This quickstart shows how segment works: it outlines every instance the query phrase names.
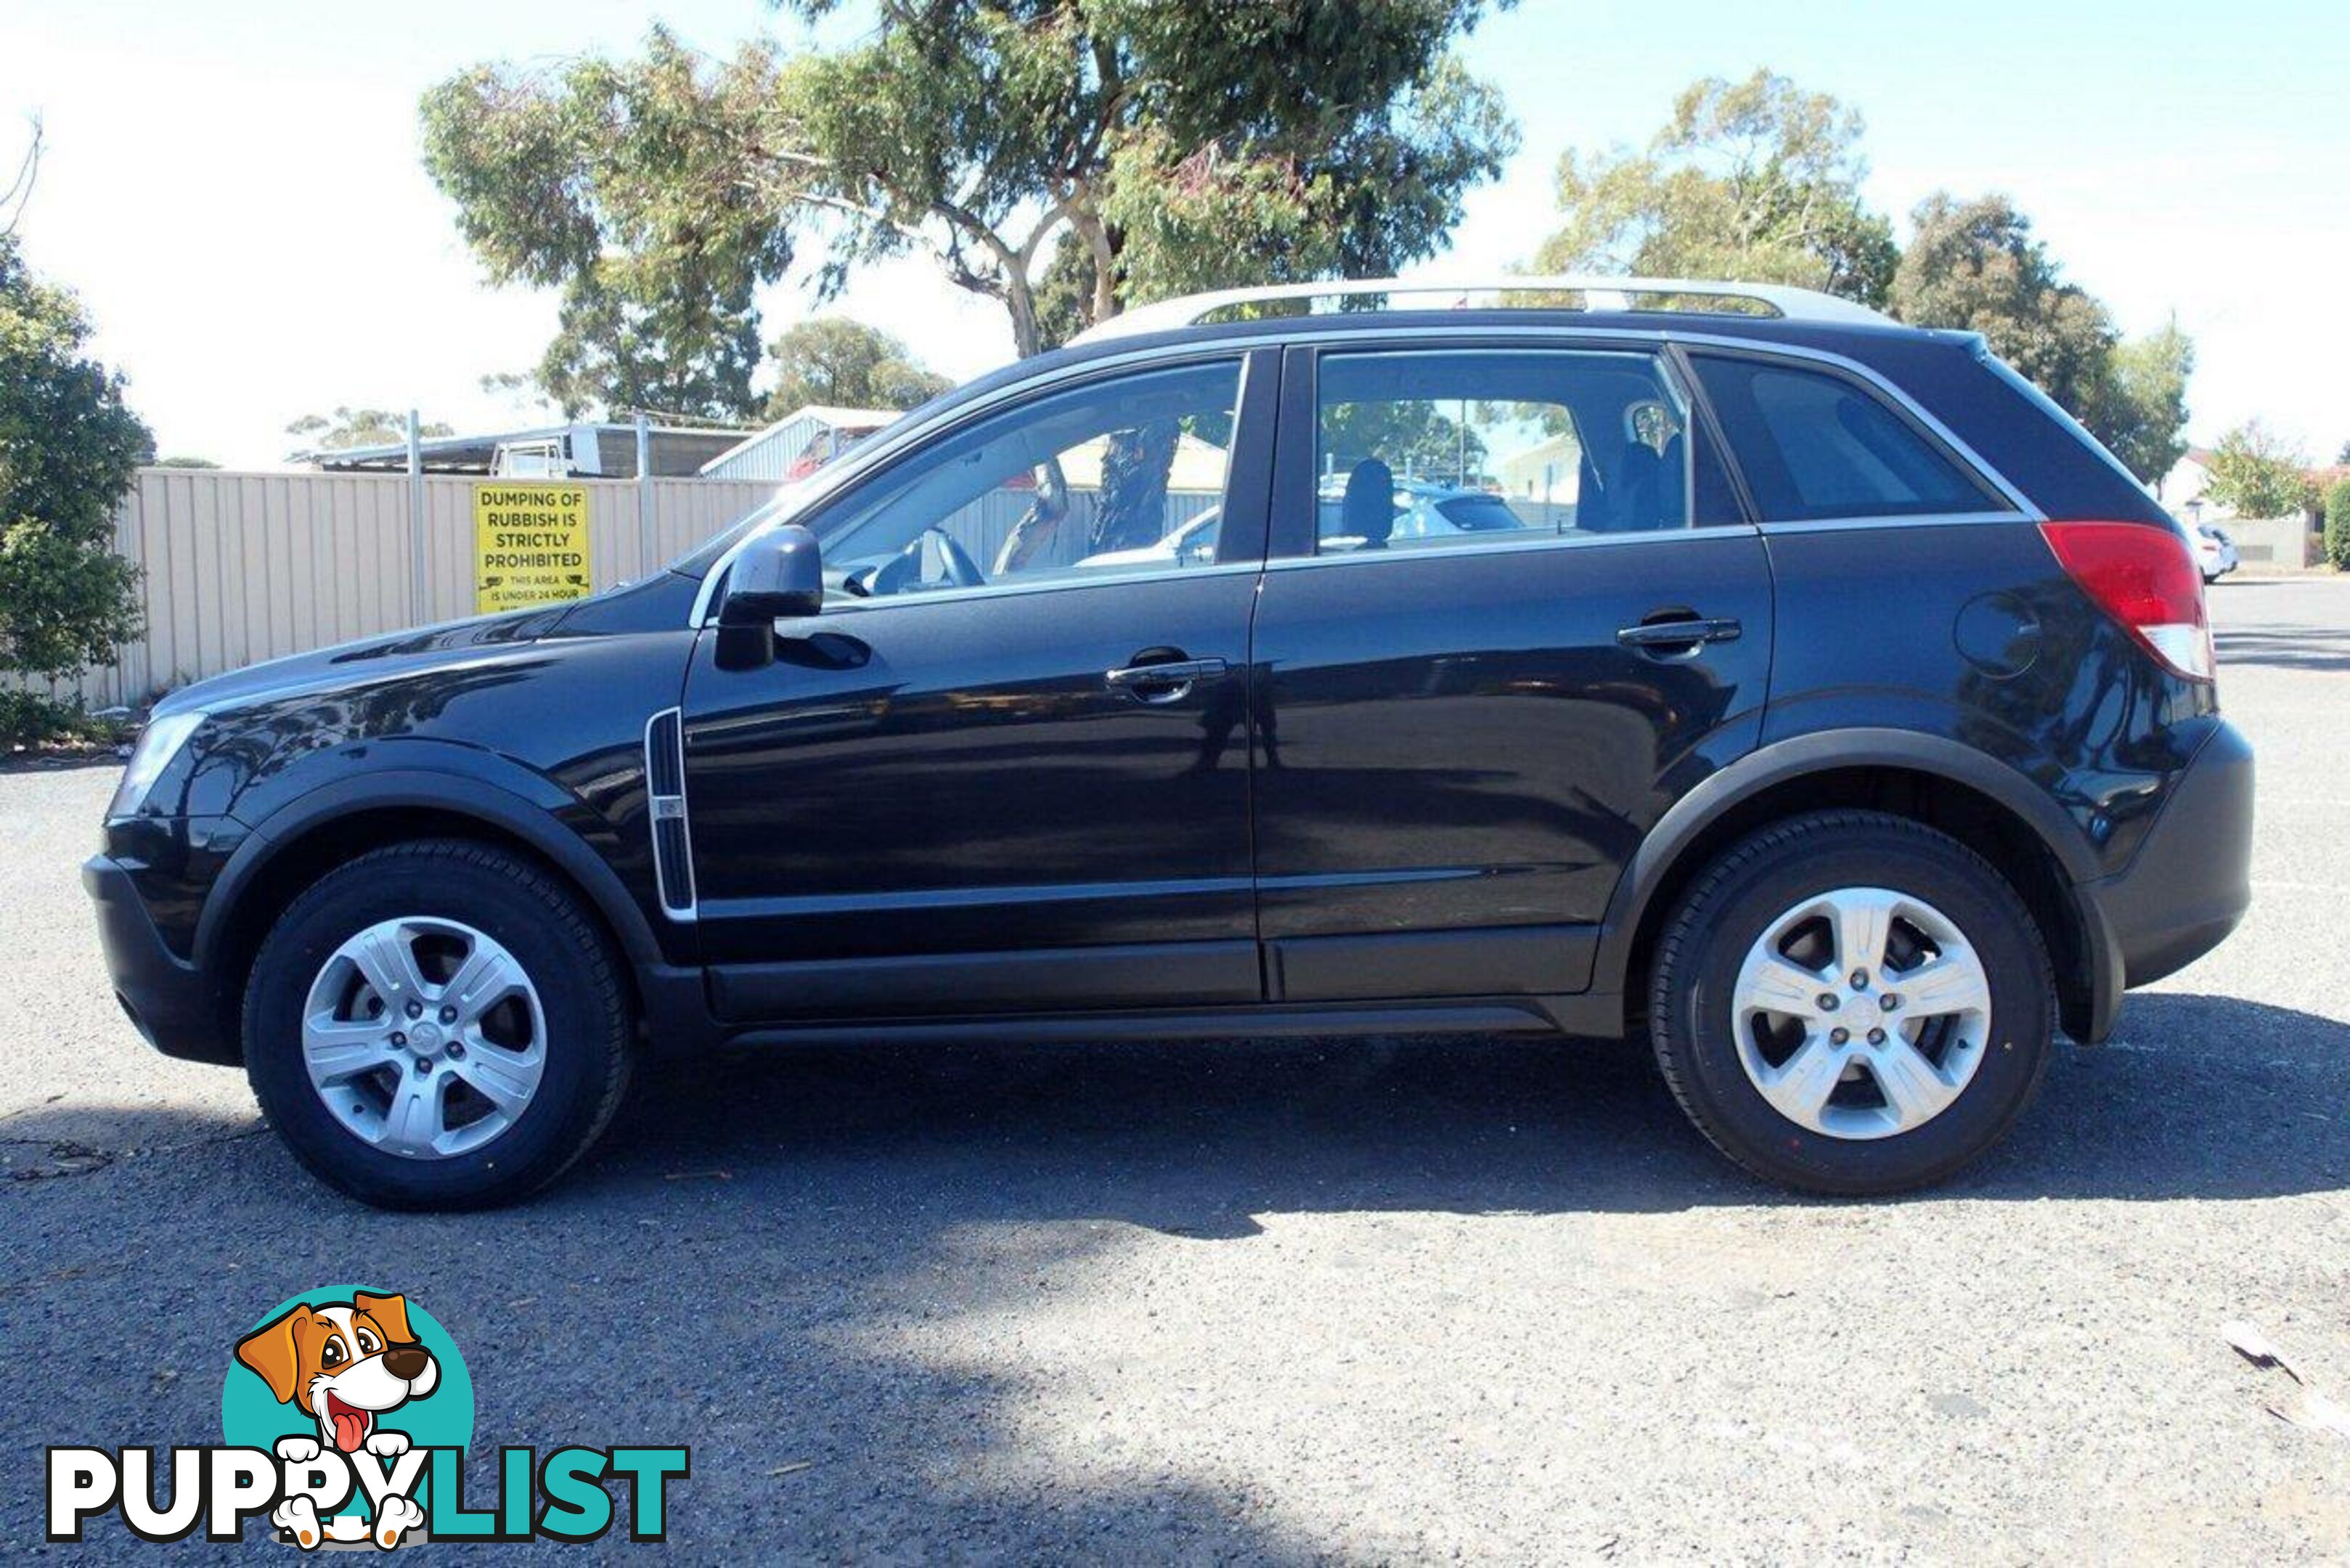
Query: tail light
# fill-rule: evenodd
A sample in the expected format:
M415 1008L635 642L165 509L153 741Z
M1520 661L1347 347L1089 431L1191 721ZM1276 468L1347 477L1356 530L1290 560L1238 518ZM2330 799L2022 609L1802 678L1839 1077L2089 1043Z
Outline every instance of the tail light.
M2049 522L2041 529L2054 556L2074 581L2169 670L2192 680L2211 681L2215 668L2200 572L2190 545L2170 530L2147 524L2113 522Z

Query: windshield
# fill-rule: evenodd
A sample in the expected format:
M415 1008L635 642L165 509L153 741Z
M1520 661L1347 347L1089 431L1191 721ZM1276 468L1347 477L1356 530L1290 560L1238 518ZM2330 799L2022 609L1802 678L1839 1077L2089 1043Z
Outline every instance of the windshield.
M1522 530L1528 525L1501 496L1480 493L1436 500L1433 507L1454 527L1464 532Z
M805 478L783 483L771 497L733 524L687 553L667 564L667 571L694 577L705 576L735 543L755 529L782 519L801 509L811 486Z

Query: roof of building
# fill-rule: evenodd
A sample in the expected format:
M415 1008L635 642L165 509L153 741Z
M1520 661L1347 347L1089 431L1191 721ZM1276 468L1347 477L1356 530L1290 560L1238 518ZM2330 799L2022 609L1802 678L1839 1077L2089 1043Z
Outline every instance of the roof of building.
M805 419L837 427L870 429L877 428L898 418L902 410L816 404L809 404L795 410L775 423L784 424Z
M574 470L583 476L635 477L637 428L629 421L577 421L509 431L423 439L417 444L422 471L436 473L488 473L501 448L561 441L570 451ZM676 476L696 474L710 458L741 442L746 431L739 427L690 427L658 425L650 427L653 475ZM407 466L408 445L402 442L296 454L295 460L330 472L400 472Z
M880 429L900 417L900 410L808 404L745 436L705 459L699 472L708 477L782 479L809 444L797 434L810 426L860 434Z
M1222 493L1230 455L1225 450L1187 433L1180 434L1169 467L1165 488L1173 493ZM1064 478L1071 488L1081 491L1104 489L1103 471L1110 445L1107 437L1098 437L1061 452L1059 459Z

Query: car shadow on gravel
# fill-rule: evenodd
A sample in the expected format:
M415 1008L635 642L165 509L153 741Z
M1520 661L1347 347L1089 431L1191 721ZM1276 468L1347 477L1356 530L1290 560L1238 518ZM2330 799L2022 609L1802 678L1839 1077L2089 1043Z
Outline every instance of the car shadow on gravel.
M1684 1120L1643 1050L1617 1045L1443 1036L1349 1042L1248 1041L1076 1046L792 1047L721 1060L702 1082L672 1081L647 1095L584 1181L598 1185L659 1179L752 1181L808 1161L890 1172L899 1193L922 1192L973 1221L1101 1217L1196 1239L1250 1237L1261 1213L1371 1210L1471 1212L1649 1211L1705 1205L1808 1201L1744 1177L1711 1151ZM2040 1099L2002 1148L1927 1198L2248 1199L2350 1188L2350 1026L2312 1014L2226 997L2149 993L2129 999L2123 1034L2098 1049L2060 1046Z
M692 1073L652 1066L642 1096L598 1156L531 1204L474 1216L379 1214L317 1188L245 1116L136 1107L36 1106L0 1122L12 1152L47 1175L0 1190L0 1317L15 1323L15 1391L0 1401L0 1443L210 1440L232 1328L293 1292L354 1277L407 1292L457 1333L483 1397L478 1458L493 1464L496 1446L690 1440L694 1460L671 1543L690 1556L1301 1559L1318 1555L1273 1499L1178 1449L1092 1447L1062 1331L1086 1332L1106 1290L1133 1291L1137 1355L1193 1310L1162 1239L1147 1266L1121 1268L1147 1230L1188 1247L1250 1246L1263 1219L1290 1213L1667 1211L1710 1205L1815 1205L1744 1178L1702 1145L1638 1050L1482 1038L1077 1046L816 1047L729 1057ZM2113 1046L2060 1051L2039 1104L1999 1152L1925 1199L2242 1199L2350 1188L2350 1025L2220 996L2134 997ZM80 1327L100 1317L150 1325L133 1355L91 1353ZM1415 1556L1408 1532L1370 1555Z
M726 1054L702 1063L648 1062L616 1127L588 1162L517 1211L699 1184L743 1197L822 1179L830 1208L919 1200L946 1219L982 1222L1097 1219L1203 1240L1253 1236L1263 1213L1380 1210L1475 1212L1659 1211L1709 1205L1814 1201L1746 1177L1708 1147L1681 1115L1644 1049L1627 1044L1471 1036L1062 1044L790 1045ZM2038 1100L1998 1149L1922 1198L2248 1199L2350 1188L2350 1023L2222 995L2134 994L2114 1041L2086 1050L2061 1041ZM285 1163L256 1116L213 1123L151 1104L132 1108L32 1107L0 1122L0 1180L72 1176L219 1144Z

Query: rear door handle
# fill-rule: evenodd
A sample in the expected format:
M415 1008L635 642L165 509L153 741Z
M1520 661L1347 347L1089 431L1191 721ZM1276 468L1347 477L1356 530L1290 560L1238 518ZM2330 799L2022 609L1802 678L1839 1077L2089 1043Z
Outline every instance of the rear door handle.
M1222 676L1230 669L1224 658L1212 657L1199 659L1178 659L1112 669L1105 672L1105 682L1113 689L1122 691L1146 702L1169 703L1180 701L1189 693L1193 681Z
M1619 629L1616 636L1620 645L1646 649L1693 649L1707 643L1734 640L1742 635L1742 625L1737 618L1691 618L1649 621Z

